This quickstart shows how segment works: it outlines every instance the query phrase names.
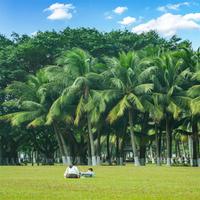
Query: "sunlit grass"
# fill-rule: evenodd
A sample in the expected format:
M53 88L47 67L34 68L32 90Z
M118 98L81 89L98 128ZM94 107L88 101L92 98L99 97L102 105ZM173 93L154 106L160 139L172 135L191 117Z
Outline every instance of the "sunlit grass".
M150 199L177 199L184 200L200 199L200 168L180 167L171 167L173 168L152 166L140 167L135 167L131 165L123 167L106 167L108 166L95 167L96 177L94 178L85 178L72 180L63 178L63 175L65 168L64 166L47 166L33 167L29 166L17 167L16 166L10 167L0 167L0 199L3 200L66 200L78 200L109 199L113 200L118 199L131 200L135 199L139 200ZM87 166L81 166L80 170L86 170Z

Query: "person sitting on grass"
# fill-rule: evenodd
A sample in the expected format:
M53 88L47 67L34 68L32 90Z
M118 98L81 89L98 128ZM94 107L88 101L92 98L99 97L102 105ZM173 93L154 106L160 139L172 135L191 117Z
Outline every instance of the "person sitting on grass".
M92 168L88 168L88 171L86 172L82 172L80 173L81 177L94 177L95 174Z
M69 167L67 167L66 171L65 169L64 177L67 178L80 178L80 173L77 167L73 165L69 165Z

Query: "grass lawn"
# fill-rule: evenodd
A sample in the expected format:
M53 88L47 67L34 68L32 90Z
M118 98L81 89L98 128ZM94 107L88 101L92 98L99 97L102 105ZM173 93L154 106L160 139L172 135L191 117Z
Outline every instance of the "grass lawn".
M64 166L42 166L38 167L24 166L19 167L13 166L6 166L0 167L0 199L3 200L68 200L90 200L100 199L104 200L107 199L111 200L120 199L126 200L165 199L195 200L200 199L200 168L178 167L159 167L153 166L139 167L135 167L131 165L128 165L123 167L113 167L103 166L94 168L96 174L96 178L85 178L73 180L63 178L63 175L65 168ZM81 166L80 170L86 170L87 166Z

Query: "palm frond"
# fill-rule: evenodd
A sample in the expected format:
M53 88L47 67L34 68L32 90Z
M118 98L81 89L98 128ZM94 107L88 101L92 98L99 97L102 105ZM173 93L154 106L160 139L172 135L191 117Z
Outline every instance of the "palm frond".
M108 117L107 118L107 119L111 124L122 116L123 116L126 110L131 107L131 106L128 101L127 98L127 96L125 95L109 113Z
M27 128L33 128L45 125L46 120L45 115L43 115L41 116L36 118L27 125Z
M149 93L153 90L154 86L155 85L151 83L147 83L145 84L141 84L135 87L134 90L137 94L142 94Z
M196 97L198 98L193 99L191 102L190 106L192 113L192 115L195 115L200 114L200 97Z
M28 111L41 110L43 109L43 105L40 104L36 102L32 101L23 101L20 105L20 109Z
M40 116L41 113L38 111L22 111L14 113L13 113L1 116L0 115L0 120L10 121L13 127L14 126L20 126L21 124L29 122Z
M83 96L82 95L76 109L76 116L74 122L75 125L78 125L83 113L85 112L85 104Z
M199 96L200 94L200 85L193 85L193 86L189 88L188 92L187 92L190 97L194 98Z
M61 110L61 98L59 98L55 101L54 102L50 108L46 118L47 122L46 120L46 125L50 125L54 120L60 116L62 111Z
M140 100L135 94L131 93L130 93L127 98L128 102L130 102L131 106L132 105L137 109L141 111L144 111L144 108Z
M123 82L118 78L111 78L110 80L113 86L117 88L117 89L124 90L125 88L125 86Z
M141 83L147 80L151 80L151 79L153 75L154 73L155 75L156 70L157 70L159 69L155 66L150 66L152 67L149 67L144 70L139 74L138 79L140 83L141 81Z
M181 109L181 108L172 101L170 101L170 103L168 107L167 106L167 110L173 114L174 119L177 119L179 116L182 110Z
M2 106L13 108L19 108L19 100L15 99L17 100L12 100L6 101L2 103Z

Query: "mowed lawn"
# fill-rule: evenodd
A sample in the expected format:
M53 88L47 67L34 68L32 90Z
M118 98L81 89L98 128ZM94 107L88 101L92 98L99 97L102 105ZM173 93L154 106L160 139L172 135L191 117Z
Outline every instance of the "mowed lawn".
M200 199L200 168L180 167L158 167L154 166L138 167L131 165L121 167L113 166L114 167L103 166L99 167L95 167L96 178L66 179L63 178L63 173L65 169L65 166L42 166L38 167L24 166L20 166L0 167L0 199L3 200L78 200L91 200L100 199L104 200L106 199L113 200L117 199L130 200L161 199L168 200L166 199L195 200ZM80 170L86 170L88 166L81 166Z

